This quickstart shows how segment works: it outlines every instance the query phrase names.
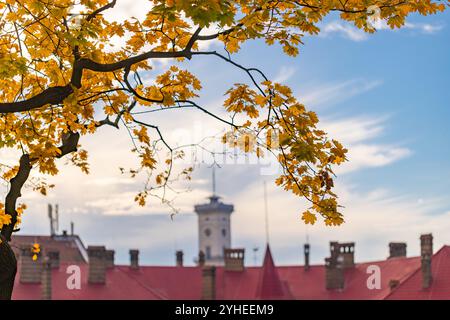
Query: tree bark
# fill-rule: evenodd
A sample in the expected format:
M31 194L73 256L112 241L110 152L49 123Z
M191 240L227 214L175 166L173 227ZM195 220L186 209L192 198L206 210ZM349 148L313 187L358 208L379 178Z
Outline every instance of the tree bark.
M21 196L21 190L28 178L32 167L31 162L34 161L28 154L23 154L20 159L19 169L15 177L10 180L10 189L5 200L5 213L11 215L11 223L2 227L0 238L0 300L10 300L12 295L17 268L17 260L13 251L8 243L11 239L17 219L16 203L18 198ZM70 132L62 136L62 144L59 148L61 152L57 157L60 158L69 153L76 151L77 149L80 134L76 132Z
M10 300L12 295L17 268L17 261L15 255L8 242L2 237L2 241L0 245L0 300Z
M5 213L11 215L11 224L3 226L1 231L0 258L0 300L10 300L12 295L17 268L17 261L15 255L8 242L11 240L11 236L14 230L14 227L17 221L17 217L16 204L17 200L21 195L21 190L29 176L32 167L31 166L29 154L24 154L20 159L19 169L15 177L10 180L10 189L5 200Z

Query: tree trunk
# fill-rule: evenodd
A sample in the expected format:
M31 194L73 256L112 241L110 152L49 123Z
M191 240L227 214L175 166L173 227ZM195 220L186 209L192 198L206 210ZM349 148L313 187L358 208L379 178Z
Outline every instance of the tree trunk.
M32 168L31 163L33 161L28 154L23 154L20 159L18 172L10 181L10 188L5 200L5 213L11 215L11 223L3 226L1 230L0 239L0 300L10 300L12 295L17 268L17 261L15 255L8 242L10 241L16 224L17 218L16 204L17 200L21 195L21 190L28 178ZM78 132L70 132L62 136L62 144L59 148L61 153L56 158L60 158L69 153L76 151L80 135Z
M15 255L8 242L2 238L0 245L0 300L10 300L12 295L17 268L17 261Z

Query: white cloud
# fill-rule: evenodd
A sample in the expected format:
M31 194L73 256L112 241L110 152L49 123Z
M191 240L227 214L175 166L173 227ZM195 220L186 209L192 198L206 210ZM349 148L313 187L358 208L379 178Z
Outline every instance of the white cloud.
M276 83L283 83L287 81L292 78L295 74L296 71L295 68L286 66L282 66L281 68L272 81Z
M336 174L342 174L359 170L364 168L373 167L380 167L385 166L411 155L411 152L408 148L396 147L389 145L376 145L358 144L349 146L348 159L350 161L335 169Z
M424 33L431 34L433 34L443 29L444 27L443 25L439 25L423 24L419 24L421 25L416 24L415 26Z
M348 22L346 22L337 20L326 23L321 27L321 31L318 35L322 37L327 37L333 34L338 34L347 39L357 42L368 40L370 35L362 30L355 27ZM444 28L444 24L416 23L410 22L406 22L402 28L405 29L414 30L418 31L423 34L432 34L436 33L440 31ZM373 27L378 31L397 31L400 29L393 29L388 25L386 20L379 19L371 22Z
M336 82L309 88L302 90L298 96L299 101L310 108L314 108L333 105L365 92L369 91L381 85L383 81L377 80L353 79L340 82ZM303 94L301 92L303 91L308 93Z
M411 30L416 30L424 34L432 34L436 33L440 31L444 28L443 24L418 23L410 22L405 22L404 26L402 28L408 29ZM400 29L393 29L388 25L386 20L377 19L373 24L374 28L377 30L386 30L397 31Z
M334 21L326 24L322 27L319 36L325 37L331 34L335 33L339 34L344 37L353 41L363 41L368 39L368 35L363 31L345 22L339 21Z
M372 139L380 135L383 131L385 129L384 122L388 120L388 117L376 117L358 116L354 117L341 119L321 119L320 125L329 135L337 138L347 144L352 144L363 141Z
M376 143L369 141L383 134L385 123L389 117L352 117L350 118L329 120L325 119L320 123L320 127L326 131L331 137L340 141L349 151L347 156L349 161L336 169L335 172L341 174L352 172L366 168L385 166L402 159L412 154L410 149L396 145Z

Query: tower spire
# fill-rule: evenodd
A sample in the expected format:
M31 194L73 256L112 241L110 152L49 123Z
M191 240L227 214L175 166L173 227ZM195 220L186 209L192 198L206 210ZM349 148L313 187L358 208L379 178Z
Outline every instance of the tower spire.
M305 233L306 243L309 243L309 234L308 225L305 225Z
M212 170L212 195L215 196L216 196L216 181L215 170L215 166L213 163Z

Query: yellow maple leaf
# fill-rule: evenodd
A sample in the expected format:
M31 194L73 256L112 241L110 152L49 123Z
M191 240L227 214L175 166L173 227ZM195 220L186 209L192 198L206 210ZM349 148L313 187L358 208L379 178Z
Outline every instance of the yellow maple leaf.
M309 211L304 211L302 215L302 220L306 223L304 224L309 224L313 225L316 221L317 219L316 215L312 213Z

